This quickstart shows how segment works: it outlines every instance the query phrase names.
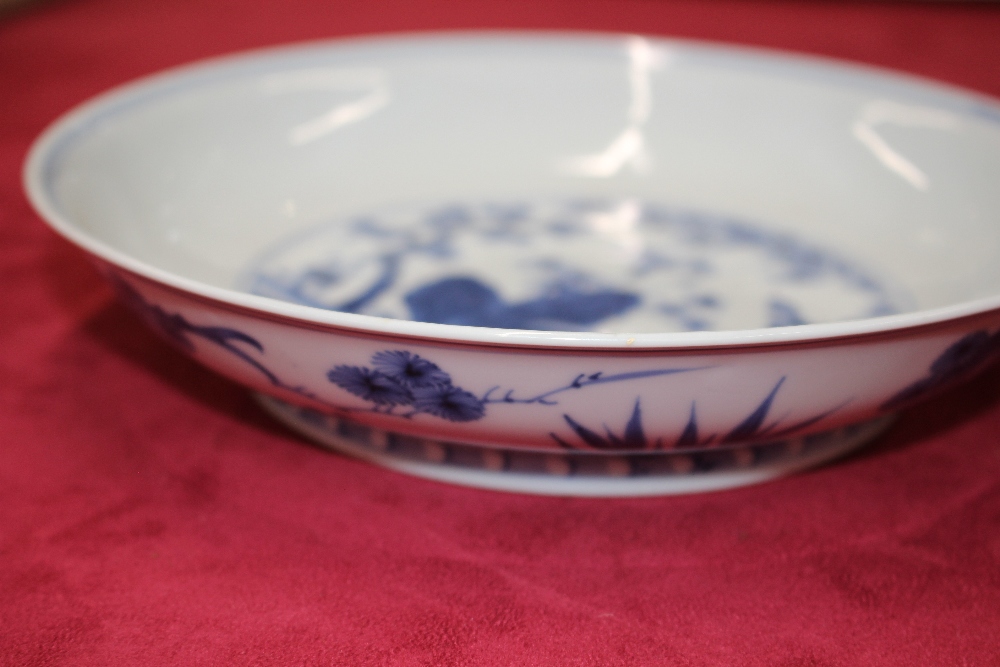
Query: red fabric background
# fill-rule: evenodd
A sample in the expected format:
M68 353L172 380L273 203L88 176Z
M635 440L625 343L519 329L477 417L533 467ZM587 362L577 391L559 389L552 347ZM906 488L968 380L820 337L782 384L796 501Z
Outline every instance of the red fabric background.
M604 29L699 37L808 51L909 70L1000 95L1000 7L994 5L602 0L352 0L346 1L64 0L8 12L0 19L0 665L214 664L487 665L999 665L1000 650L1000 374L995 371L907 415L879 443L836 465L758 487L700 496L634 500L553 499L476 491L408 478L311 447L264 416L241 389L202 370L160 342L117 305L78 252L43 228L20 192L19 168L31 138L64 109L109 86L160 68L221 52L295 40L380 31L483 26Z

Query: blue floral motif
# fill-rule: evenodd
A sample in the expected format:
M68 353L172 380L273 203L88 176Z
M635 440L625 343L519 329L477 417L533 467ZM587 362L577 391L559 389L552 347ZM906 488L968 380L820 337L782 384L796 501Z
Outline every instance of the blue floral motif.
M400 350L383 350L370 357L373 368L345 365L337 365L326 374L331 382L372 404L372 411L395 414L408 419L422 413L456 423L483 419L490 404L516 404L559 405L555 397L563 392L579 390L598 384L614 383L702 370L703 367L656 369L615 374L599 372L578 375L566 384L533 396L517 397L512 389L498 394L499 387L491 387L480 397L454 384L450 375L433 362L411 352ZM671 445L665 444L663 438L651 439L645 434L640 397L636 399L631 416L619 434L605 425L602 433L587 427L567 413L562 417L578 438L578 442L550 432L550 437L565 449L606 450L656 450L703 447L716 443L721 446L760 440L765 437L782 437L806 429L843 407L847 402L821 413L779 429L779 421L767 422L771 407L786 379L782 376L753 411L727 433L703 437L699 435L696 407L693 403L687 425ZM410 412L394 412L396 407L410 407Z
M432 361L406 350L382 350L371 357L372 367L340 364L326 372L329 381L372 405L371 411L391 413L397 408L410 407L410 412L395 413L406 418L424 414L455 422L475 421L484 417L489 404L531 404L555 406L557 394L582 390L593 385L622 382L702 370L706 367L655 369L614 374L601 372L581 373L565 384L533 396L517 397L513 389L500 392L500 387L492 387L480 397L454 384L450 375ZM651 440L644 432L640 399L636 399L631 415L619 435L604 426L604 434L593 431L566 413L562 417L579 439L579 444L550 432L551 437L564 448L590 450L659 450L704 447L717 441L720 445L755 441L765 437L778 438L806 429L843 407L846 403L783 428L776 422L766 424L771 405L786 378L781 378L759 405L739 424L721 438L699 436L696 407L693 403L687 426L672 445L665 445L662 438ZM306 397L339 413L350 413L357 409L323 401L304 388L288 385L247 350L264 355L264 346L252 336L232 328L196 325L177 313L171 313L148 301L124 279L113 277L113 283L123 300L164 336L186 350L194 351L193 338L199 338L220 347L260 372L274 386ZM948 348L931 366L929 376L905 389L883 406L895 407L897 403L906 402L944 383L974 370L993 357L1000 347L1000 335L979 331L965 337Z
M329 371L327 375L329 381L334 383L351 393L380 406L389 406L404 405L412 403L413 397L409 390L396 378L365 367L339 365Z
M484 417L486 401L453 384L451 376L434 363L408 351L396 350L386 350L375 353L371 359L373 368L344 365L337 365L326 374L329 381L366 401L375 404L374 410L384 409L388 413L398 406L410 406L412 411L401 416L411 417L422 413L455 422L474 421Z
M419 387L413 390L413 407L416 412L425 413L455 422L462 422L478 420L485 415L485 405L483 401L471 393L450 384L438 384Z
M928 370L928 374L900 391L881 406L883 410L894 410L907 406L915 401L979 370L988 362L995 359L1000 348L1000 331L991 334L986 330L979 330L966 335L951 345L934 360Z
M421 387L451 384L451 378L435 364L419 356L406 351L381 351L372 356L372 364L378 371L396 379L404 385L410 387Z
M647 370L607 375L602 372L578 375L566 384L533 396L517 397L511 389L497 396L498 386L488 389L481 398L454 384L450 375L433 362L409 351L399 350L384 350L371 355L372 368L348 365L337 365L327 372L327 380L373 405L372 410L393 413L396 407L409 406L411 411L394 414L410 418L420 413L456 422L475 421L485 416L487 405L494 403L556 405L555 396L563 392L582 389L594 385L627 381L701 370L696 367Z

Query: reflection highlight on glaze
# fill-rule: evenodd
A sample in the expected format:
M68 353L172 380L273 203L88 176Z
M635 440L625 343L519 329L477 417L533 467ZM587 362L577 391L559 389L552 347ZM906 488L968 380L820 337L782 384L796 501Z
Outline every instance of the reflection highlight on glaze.
M902 104L886 100L876 100L865 105L851 127L853 136L861 143L888 169L918 190L926 190L929 186L929 179L926 173L888 144L876 130L877 125L894 124L902 127L952 130L958 127L958 120L956 116L948 112L933 108Z
M652 73L669 63L670 53L666 48L653 46L647 39L633 35L627 40L628 68L627 75L630 92L630 103L627 114L627 126L602 152L567 159L562 165L563 170L574 175L596 178L606 178L616 175L628 164L638 173L648 170L650 160L645 148L643 128L652 113Z
M625 199L608 209L594 212L587 216L587 220L592 231L605 237L621 250L627 261L635 261L639 260L645 247L643 236L640 230L642 211L641 203L635 199Z
M387 74L379 68L315 68L267 76L261 82L261 90L267 95L281 95L308 92L360 92L362 96L354 100L336 105L324 114L294 126L289 132L288 141L293 146L301 146L317 140L343 127L366 119L390 103L391 97Z

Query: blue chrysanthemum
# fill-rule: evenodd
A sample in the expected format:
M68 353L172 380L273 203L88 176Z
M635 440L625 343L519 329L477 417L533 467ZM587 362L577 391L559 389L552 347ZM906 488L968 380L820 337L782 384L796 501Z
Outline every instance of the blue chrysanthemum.
M381 351L372 356L372 362L375 368L380 372L397 380L408 387L424 387L434 385L446 385L451 383L451 377L435 364L419 356L406 351Z
M327 376L330 382L363 399L382 406L403 405L411 403L413 398L409 390L396 379L378 371L374 371L365 367L339 365L328 372Z
M431 385L413 389L413 406L416 411L426 413L455 422L473 421L482 418L485 412L485 406L482 400L461 388L450 385Z

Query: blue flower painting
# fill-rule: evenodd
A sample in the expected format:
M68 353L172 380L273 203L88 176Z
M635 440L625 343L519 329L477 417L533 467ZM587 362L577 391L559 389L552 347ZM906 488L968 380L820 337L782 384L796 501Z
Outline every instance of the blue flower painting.
M455 384L450 374L441 369L437 364L412 352L400 350L384 350L371 355L370 366L337 365L327 372L327 380L372 405L370 410L410 418L422 413L453 422L466 422L479 420L485 416L487 404L521 404L556 405L554 397L564 392L576 391L595 385L615 383L695 371L700 368L681 368L655 369L608 375L602 372L576 375L570 382L533 396L518 397L513 390L501 391L499 386L490 387L481 397ZM631 445L635 438L633 434L625 437Z
M465 422L477 420L484 416L486 401L453 384L451 376L434 363L408 351L389 350L375 353L370 360L373 368L343 365L336 366L327 373L328 380L352 394L372 404L375 411L391 412L398 407L405 406L411 409L404 417L423 413L454 422Z
M450 384L440 384L421 387L414 390L413 406L416 411L430 414L450 421L461 422L477 420L483 417L485 412L485 406L484 402L471 393Z
M327 376L330 381L362 399L380 406L394 406L412 404L413 396L407 387L396 378L375 370L363 367L339 365L328 372Z
M515 390L492 386L480 396L456 384L450 374L432 361L407 350L381 350L372 355L368 366L337 364L326 372L326 380L369 404L365 409L327 402L308 389L287 384L264 364L265 348L255 337L228 327L198 325L147 300L125 280L118 278L114 283L123 300L165 337L193 353L196 339L216 345L258 371L274 386L303 396L340 414L366 410L408 418L424 415L452 422L473 422L486 416L487 406L494 404L556 406L562 394L579 392L595 386L662 377L705 370L707 366L660 368L609 374L591 369L538 394L520 395ZM575 437L550 433L550 437L565 449L619 451L706 447L783 437L809 428L845 406L849 400L824 412L784 427L768 419L773 401L786 380L782 376L751 413L725 434L700 435L696 407L692 402L686 428L668 443L662 437L649 438L643 424L643 408L637 396L630 416L619 432L603 426L603 431L591 429L569 414L561 415ZM1000 335L978 330L953 344L932 363L928 376L903 390L882 407L894 407L982 366L1000 350Z
M376 370L387 376L394 378L407 387L425 387L439 385L450 385L451 377L435 364L409 351L396 351L384 351L376 353L372 358L372 363Z

